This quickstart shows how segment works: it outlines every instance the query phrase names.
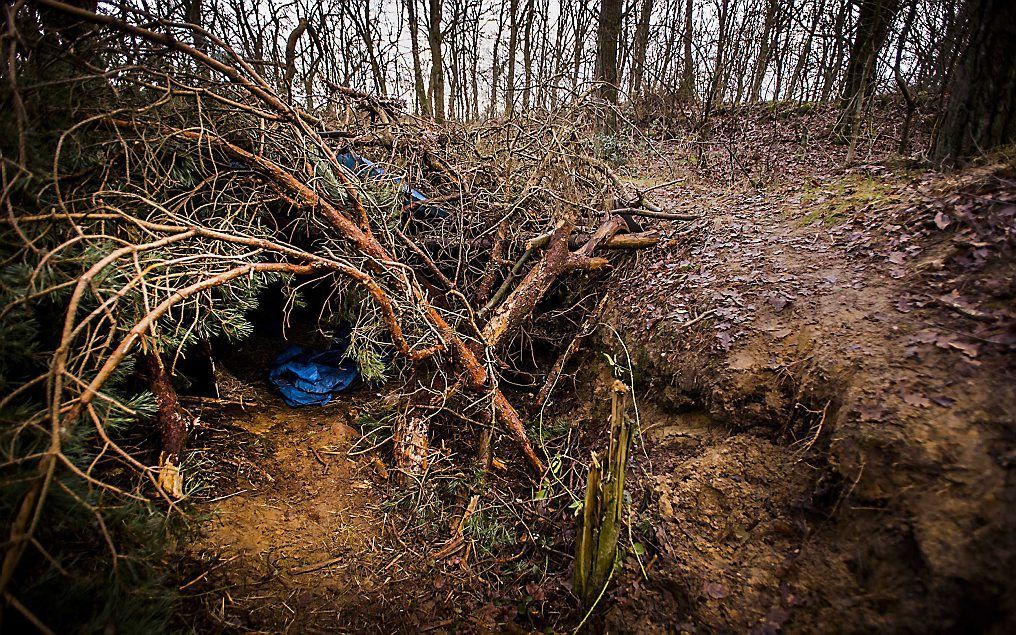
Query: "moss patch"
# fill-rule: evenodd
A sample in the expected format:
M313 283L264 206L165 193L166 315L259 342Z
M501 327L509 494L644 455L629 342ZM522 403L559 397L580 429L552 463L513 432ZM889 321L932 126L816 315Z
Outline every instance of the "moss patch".
M888 198L893 190L891 183L885 180L864 175L849 174L830 182L805 186L800 198L800 211L804 213L800 218L800 223L805 226L818 222L825 226L834 225L844 221L858 211Z

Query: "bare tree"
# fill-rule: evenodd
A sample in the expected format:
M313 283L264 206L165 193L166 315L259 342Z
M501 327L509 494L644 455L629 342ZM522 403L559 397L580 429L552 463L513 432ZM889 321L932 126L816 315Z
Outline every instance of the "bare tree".
M409 28L413 69L414 89L418 109L420 113L426 116L431 116L432 112L428 94L425 86L422 69L419 38L419 23L416 0L404 0L404 5L406 9L407 21Z

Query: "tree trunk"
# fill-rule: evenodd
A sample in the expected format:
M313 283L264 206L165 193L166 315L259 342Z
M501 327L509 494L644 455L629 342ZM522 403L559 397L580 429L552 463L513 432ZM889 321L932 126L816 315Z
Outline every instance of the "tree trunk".
M844 31L847 18L851 11L849 0L841 0L832 32L834 45L832 53L827 60L824 56L823 72L823 83L820 97L820 101L829 101L833 94L834 85L840 69L843 55L845 35Z
M305 19L301 18L298 24L292 31L287 39L285 51L285 59L284 90L290 101L293 101L292 86L296 73L296 48L300 38L309 26L309 22Z
M376 89L382 95L387 95L388 89L384 70L377 54L377 47L372 26L371 9L369 0L363 6L364 12L362 16L362 24L359 19L357 22L365 47Z
M681 83L679 91L679 96L686 101L693 101L695 98L695 83L694 62L692 46L694 33L693 26L693 0L687 0L686 4L684 17L685 21L684 27L683 48L683 65Z
M507 65L507 75L505 93L505 117L511 117L514 112L516 54L518 46L519 27L518 10L520 0L510 0L509 8L510 20L509 47Z
M716 56L709 90L703 110L701 120L701 127L704 127L711 113L712 108L715 102L721 100L725 91L724 73L726 62L727 33L729 18L729 0L720 0L718 19L718 40Z
M505 1L502 0L498 21L498 28L494 43L491 71L491 80L488 113L488 117L493 118L497 111L498 103L497 98L501 72L500 49L504 26L504 19Z
M917 0L910 0L910 4L905 21L898 40L894 66L894 75L897 85L906 104L906 113L901 133L898 151L901 155L905 153L907 148L912 120L916 107L916 100L903 76L901 65L903 53L913 25L917 9Z
M632 69L632 97L640 96L644 79L651 17L654 4L654 0L642 0L638 23L635 36Z
M865 100L871 93L876 75L878 58L887 38L891 26L898 8L898 0L862 0L854 39L841 93L841 112L837 128L842 135L851 134L863 109Z
M525 20L523 44L524 82L522 90L522 108L523 112L528 111L530 107L533 78L532 70L533 54L533 25L535 10L534 12L533 0L527 0L525 10Z
M438 121L443 121L445 117L444 63L442 49L443 35L441 30L442 0L429 0L429 12L428 39L432 56L430 79L430 99L433 110L433 116Z
M409 27L413 65L414 83L417 104L419 112L425 116L432 116L430 104L422 72L422 67L420 55L418 16L416 6L416 0L404 0L407 11L407 20Z
M158 352L149 352L141 356L143 374L157 402L156 424L161 435L158 484L165 493L175 498L181 498L183 494L183 477L180 466L188 435L187 418L180 406L178 396Z
M799 102L806 101L808 79L805 74L816 32L820 21L824 14L826 0L819 0L812 17L805 41L802 46L792 77L788 95L791 99L800 94Z
M762 86L772 47L773 29L779 0L769 0L766 11L758 56L752 77L752 81L749 93L749 102L754 103L759 100Z
M960 164L972 157L1016 140L1016 30L1016 4L1011 0L969 0L966 9L969 28L969 38L954 79L951 97L935 142L932 158L951 164Z
M601 83L600 92L601 97L611 104L616 104L618 95L618 42L622 18L622 0L601 0L597 34L597 47L595 79ZM612 109L608 114L604 123L607 129L612 130L616 129L616 115Z

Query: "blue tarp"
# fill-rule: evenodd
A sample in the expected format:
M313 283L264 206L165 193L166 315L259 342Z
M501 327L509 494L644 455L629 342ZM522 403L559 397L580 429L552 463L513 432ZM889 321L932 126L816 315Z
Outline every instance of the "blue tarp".
M352 152L344 152L337 155L339 162L345 167L362 179L367 178L378 178L385 175L384 170L373 162ZM423 217L437 217L442 219L447 213L439 207L419 204L428 200L425 196L417 190L401 184L401 178L394 178L395 182L401 185L404 192L404 199L403 206L407 207L417 203L417 210Z
M293 344L273 361L269 375L269 379L278 389L287 405L294 407L313 405L324 406L331 400L332 394L344 391L352 386L359 378L359 372L355 360L345 358L344 353L345 345L339 350L316 351Z

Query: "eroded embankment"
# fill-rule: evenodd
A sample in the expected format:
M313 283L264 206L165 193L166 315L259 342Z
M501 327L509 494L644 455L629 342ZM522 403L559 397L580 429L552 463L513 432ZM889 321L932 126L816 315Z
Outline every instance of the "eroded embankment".
M926 242L901 257L895 253L852 253L841 246L850 228L792 222L776 198L741 196L725 201L726 207L634 263L613 295L604 319L624 335L642 404L643 448L634 454L633 498L641 501L654 523L658 558L647 572L627 566L610 622L640 628L689 626L724 631L788 629L794 631L942 630L1011 627L1013 596L1008 574L1014 562L1011 467L1013 452L1014 393L1009 348L1003 341L976 335L970 320L938 303L907 300L928 291L925 271L950 256L940 244ZM627 356L614 335L603 336L600 346L622 360ZM1012 265L1005 260L972 274L981 279Z

